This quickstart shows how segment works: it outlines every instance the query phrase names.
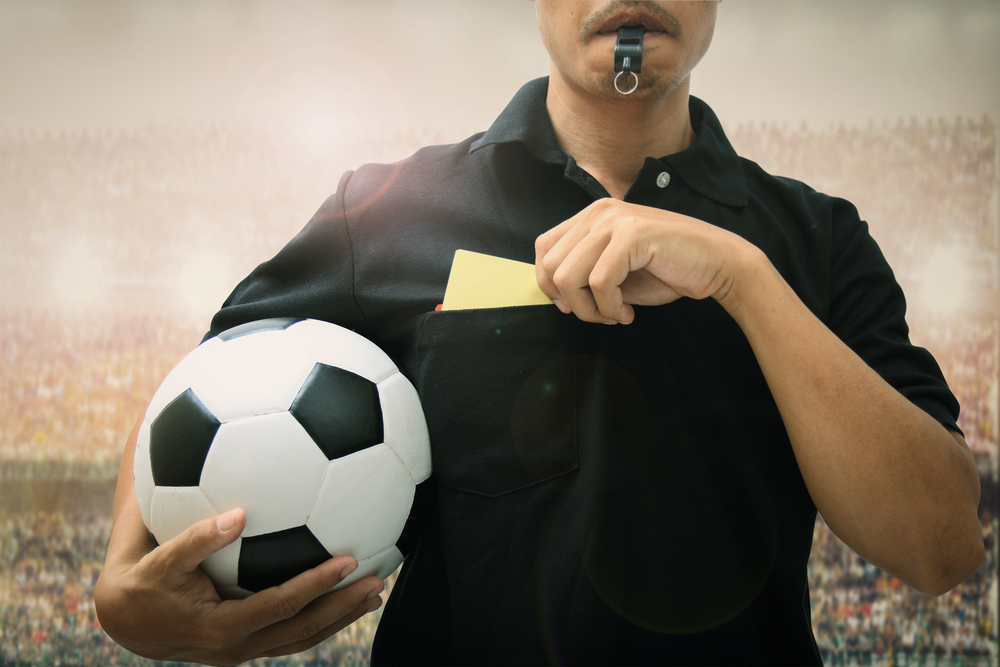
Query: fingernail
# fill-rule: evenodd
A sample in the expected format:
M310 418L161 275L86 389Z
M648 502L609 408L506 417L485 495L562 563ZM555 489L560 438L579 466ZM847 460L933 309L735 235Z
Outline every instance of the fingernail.
M381 607L382 603L382 599L378 598L376 602L370 605L365 613L370 613L375 611Z
M222 533L227 533L233 528L235 521L235 510L231 510L219 516L218 515L216 522L218 530Z
M367 600L371 600L375 597L379 595L384 589L384 583L382 589L373 589L369 594L366 599L367 602Z
M357 565L352 563L344 567L341 573L341 579L345 579L357 569Z
M553 303L562 313L566 314L570 314L570 309L567 304L563 301L558 299L554 299Z

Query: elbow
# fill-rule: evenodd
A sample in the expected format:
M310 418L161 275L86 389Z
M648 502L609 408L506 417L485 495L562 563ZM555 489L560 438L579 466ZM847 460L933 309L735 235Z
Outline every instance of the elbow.
M126 611L122 591L116 587L112 581L111 568L106 563L99 576L94 588L93 595L94 609L98 620L103 631L116 642L136 653L136 647L128 646L126 637L129 616Z
M116 635L116 618L113 612L115 605L112 601L108 590L105 567L99 576L93 592L93 599L95 607L95 612L102 629L114 640Z
M920 586L913 586L916 590L930 596L938 596L948 592L975 574L983 563L985 555L984 541L978 511L981 493L979 476L973 457L963 439L953 434L963 447L961 451L966 461L965 476L966 484L957 486L964 492L954 503L952 512L937 524L942 527L935 532L926 551L927 556L920 570Z
M949 556L927 566L924 574L913 588L919 592L929 596L939 596L950 591L976 573L984 561L985 551L981 531L977 521L976 530L965 539L952 544L952 548L947 550Z

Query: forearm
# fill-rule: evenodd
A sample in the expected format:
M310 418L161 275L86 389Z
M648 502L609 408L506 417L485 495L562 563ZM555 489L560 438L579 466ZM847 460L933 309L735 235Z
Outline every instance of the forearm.
M763 255L754 249L745 252L729 291L720 300L744 331L753 349L784 421L801 472L816 506L835 533L862 556L921 592L940 595L974 572L982 560L982 540L977 515L979 484L974 458L965 443L890 386L811 313Z
M134 426L124 448L116 486L113 510L113 525L105 567L114 567L124 561L135 562L157 545L155 540L146 528L140 513L134 490L133 463L136 442L141 421Z
M118 477L113 508L113 527L107 550L106 559L94 591L96 610L104 628L117 641L124 644L133 651L146 656L157 655L155 648L141 643L135 633L129 633L129 626L133 621L127 602L121 598L123 590L114 583L156 546L156 541L147 529L142 519L134 491L133 462L141 419L135 425L124 447Z

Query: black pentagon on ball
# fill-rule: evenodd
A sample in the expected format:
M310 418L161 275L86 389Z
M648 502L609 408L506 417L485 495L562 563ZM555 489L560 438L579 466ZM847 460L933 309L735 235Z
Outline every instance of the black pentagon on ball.
M197 486L208 451L221 424L190 388L166 406L151 423L149 452L153 481L156 486Z
M330 461L383 442L383 419L377 386L370 381L349 371L324 364L316 363L293 402L289 411L313 439Z
M242 539L238 564L238 585L245 590L256 592L281 584L307 570L317 566L331 557L329 553L305 525L299 527Z

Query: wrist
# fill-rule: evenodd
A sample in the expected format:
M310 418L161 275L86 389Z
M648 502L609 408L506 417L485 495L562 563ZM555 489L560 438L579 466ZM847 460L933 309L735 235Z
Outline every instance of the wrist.
M727 257L723 269L723 278L720 286L712 296L738 323L747 315L747 309L751 307L760 292L767 290L770 276L775 270L766 256L758 247L738 237Z

